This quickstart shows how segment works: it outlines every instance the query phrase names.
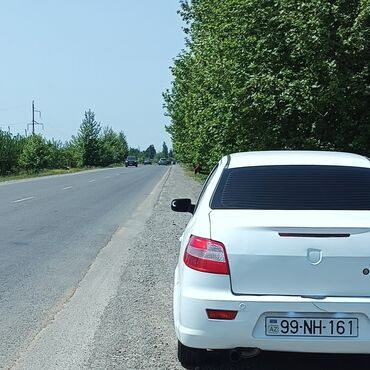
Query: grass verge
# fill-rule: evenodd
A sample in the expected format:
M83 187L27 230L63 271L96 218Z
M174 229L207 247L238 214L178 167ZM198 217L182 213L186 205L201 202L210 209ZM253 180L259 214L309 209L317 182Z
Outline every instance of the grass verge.
M208 174L201 173L195 174L193 169L192 166L185 164L181 164L181 165L184 170L186 175L192 178L198 182L202 184L204 183L208 176Z
M79 172L93 169L95 168L72 168L70 169L56 169L44 170L37 173L30 174L26 173L23 173L15 175L4 176L0 176L0 182L11 181L25 179L40 177L56 175L67 174Z

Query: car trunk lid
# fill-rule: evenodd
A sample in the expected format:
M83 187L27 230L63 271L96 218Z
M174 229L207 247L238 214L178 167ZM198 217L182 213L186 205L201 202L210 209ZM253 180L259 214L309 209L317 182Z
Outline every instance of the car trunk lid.
M234 294L272 295L289 295L320 298L327 296L370 296L370 274L366 275L366 269L370 269L370 211L307 211L241 210L212 210L210 214L211 238L225 244L230 267L231 286Z

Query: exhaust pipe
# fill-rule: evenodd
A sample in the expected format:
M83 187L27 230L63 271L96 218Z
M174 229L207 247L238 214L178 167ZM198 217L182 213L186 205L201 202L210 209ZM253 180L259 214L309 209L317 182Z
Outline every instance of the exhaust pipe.
M231 362L235 363L240 361L242 358L245 359L251 358L255 357L259 355L261 351L259 348L251 348L247 347L249 348L239 348L230 350L229 354L229 358Z

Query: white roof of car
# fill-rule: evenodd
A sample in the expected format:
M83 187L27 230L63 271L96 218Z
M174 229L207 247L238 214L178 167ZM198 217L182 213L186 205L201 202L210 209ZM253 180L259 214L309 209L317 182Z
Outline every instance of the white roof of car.
M230 159L229 168L235 168L249 166L278 165L325 165L342 166L365 167L370 168L370 160L363 156L351 153L323 151L299 151L288 150L284 151L267 151L245 152L231 154ZM224 157L223 160L224 161L228 157Z

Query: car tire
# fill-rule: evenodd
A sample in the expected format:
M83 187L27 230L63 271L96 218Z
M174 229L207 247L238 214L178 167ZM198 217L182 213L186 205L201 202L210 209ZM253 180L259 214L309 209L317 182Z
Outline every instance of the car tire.
M206 350L188 347L184 345L179 341L178 342L178 351L177 351L179 363L180 362L184 367L189 366L200 365L204 363L205 362Z

